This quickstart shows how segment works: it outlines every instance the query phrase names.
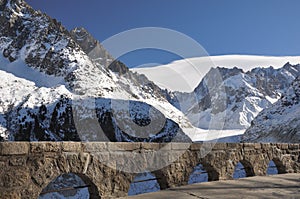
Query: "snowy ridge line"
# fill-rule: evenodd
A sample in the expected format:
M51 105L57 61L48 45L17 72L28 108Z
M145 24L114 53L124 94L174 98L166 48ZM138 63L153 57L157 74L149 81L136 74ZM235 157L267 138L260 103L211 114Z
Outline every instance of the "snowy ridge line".
M257 67L268 67L272 66L275 68L279 68L288 62L293 65L300 63L300 56L270 56L248 55L220 55L216 56L189 58L185 60L178 60L168 64L159 66L140 68L131 68L130 70L146 75L150 80L156 83L163 88L166 88L171 91L189 92L193 91L207 72L209 71L211 67L218 67L216 66L231 68L238 67L244 70L245 72ZM177 81L172 81L166 77L168 76L173 78ZM184 80L189 80L188 85ZM161 74L168 74L164 75Z

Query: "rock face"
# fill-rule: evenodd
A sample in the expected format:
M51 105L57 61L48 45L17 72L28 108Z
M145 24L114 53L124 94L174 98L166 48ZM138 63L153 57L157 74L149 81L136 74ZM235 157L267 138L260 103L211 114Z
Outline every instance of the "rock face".
M78 43L85 53L95 62L97 66L101 67L105 67L116 73L120 74L124 74L129 72L129 70L126 65L114 59L106 50L87 30L82 27L78 27L70 31L70 33L75 42Z
M104 67L108 68L115 59L112 57L100 43L100 42L95 39L87 30L82 27L77 27L70 31L70 33L75 42L78 43L83 50L99 67ZM120 67L118 71L116 67L114 72L119 71L120 73L124 73L128 71L128 67L124 66L122 68Z
M143 88L142 93L150 93L155 96L159 98L167 98L167 92L161 89L144 75L143 75L130 71L128 67L123 63L116 59L111 55L106 50L88 31L83 28L78 28L78 27L70 31L72 38L79 44L82 49L89 57L98 67L102 68L103 66L116 74L121 77L118 81L123 87L127 92L132 93L133 89L126 86L129 80L134 87ZM133 95L137 97L134 93ZM143 96L146 97L148 96Z
M300 65L292 65L288 63L281 68L275 70L273 67L265 68L256 68L244 73L243 69L234 68L232 69L216 67L218 68L212 68L205 76L199 85L195 89L193 93L180 93L176 92L171 95L170 102L175 106L184 112L195 126L206 129L208 128L212 129L216 128L231 129L245 129L249 127L251 122L257 115L262 110L271 106L284 93L295 78L300 75ZM210 123L219 123L223 123L223 126L211 126Z
M82 140L141 141L151 141L164 142L170 141L176 136L180 140L191 141L181 130L181 126L189 124L186 119L182 120L183 114L171 105L166 99L160 89L146 78L132 73L124 73L129 70L125 65L117 61L112 60L112 58L99 43L92 38L84 29L79 29L69 32L60 23L46 15L34 10L24 0L8 0L0 2L0 74L1 78L0 87L0 140L28 140L43 141L71 140L76 141ZM149 133L147 137L135 137L130 128L120 128L118 121L119 115L123 115L129 111L128 122L133 121L134 125L142 127L150 124L149 118L155 120L159 118L164 122L159 130ZM122 112L107 106L112 99L120 99L113 102L124 105L127 109ZM92 122L87 120L90 113L95 116ZM157 116L149 116L150 108ZM139 109L129 105L134 103ZM78 101L86 102L78 105ZM100 132L97 129L105 130Z
M300 143L300 119L299 115L300 111L300 104L299 106L300 98L300 78L298 77L292 84L289 88L276 103L259 113L257 117L252 121L251 126L247 130L244 135L242 140L245 142L285 142Z
M12 62L17 60L21 55L25 55L24 60L27 63L31 66L50 75L66 75L66 67L70 64L65 60L62 59L58 56L64 56L68 53L72 53L69 49L79 47L68 36L68 31L57 21L39 12L35 11L22 0L7 0L9 1L4 1L3 6L0 12L1 13L0 20L1 26L0 30L1 42L1 50L4 57L9 59ZM68 52L64 52L65 48Z

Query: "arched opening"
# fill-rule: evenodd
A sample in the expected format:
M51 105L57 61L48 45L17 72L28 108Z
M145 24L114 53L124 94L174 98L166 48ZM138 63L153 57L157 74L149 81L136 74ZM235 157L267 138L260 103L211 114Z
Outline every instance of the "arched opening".
M267 175L273 175L278 174L278 170L276 165L272 159L269 163L267 170Z
M207 182L208 180L208 174L206 170L204 168L202 164L198 164L194 169L189 178L188 183L189 184L199 183L203 182Z
M136 175L133 181L130 185L129 192L128 190L128 195L131 196L146 193L159 191L160 190L160 186L155 175L149 172L146 172Z
M273 165L273 168L276 167L277 171L276 175L277 174L281 174L286 173L286 168L280 160L279 158L274 158L274 159L270 161L269 166L270 166L271 161ZM267 173L268 175L268 171L267 169Z
M98 191L96 187L89 179L89 178L84 175L80 174L68 173L66 173L59 176L48 184L42 191L40 194L39 199L48 199L52 198L59 199L79 199L77 198L86 199L92 198L95 199L99 199L100 197Z
M233 175L234 180L235 179L247 177L254 176L254 173L252 165L247 161L245 160L241 160L243 161L238 162L235 167Z

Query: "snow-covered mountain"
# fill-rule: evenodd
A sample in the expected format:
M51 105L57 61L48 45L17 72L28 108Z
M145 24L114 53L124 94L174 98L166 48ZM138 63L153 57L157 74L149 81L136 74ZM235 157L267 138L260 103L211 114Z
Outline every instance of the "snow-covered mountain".
M185 113L193 125L201 129L215 130L219 129L232 130L240 130L239 134L235 134L234 142L238 140L235 136L242 133L250 126L252 120L257 116L259 112L269 107L280 98L283 93L287 90L295 78L300 75L300 57L276 57L256 56L234 55L228 55L226 56L218 56L194 58L187 59L174 62L168 65L159 66L150 68L138 68L132 70L145 75L163 88L170 88L169 97L169 101L180 110ZM202 72L208 69L210 70L201 78ZM219 67L212 67L218 63ZM183 87L177 86L180 83ZM166 74L169 78L161 74ZM190 91L191 87L195 89ZM196 82L200 82L196 86Z
M242 141L247 142L285 142L289 143L291 142L296 143L300 143L300 80L299 76L292 84L289 88L282 96L278 101L268 108L259 113L257 117L252 121L251 125L252 126L248 128L243 136Z
M104 50L96 51L92 54L83 46L91 46L89 40L80 42L80 31L75 30L70 33L60 23L46 15L34 10L24 0L2 0L0 4L0 72L1 81L0 85L0 135L2 140L99 140L126 141L153 141L162 142L169 141L176 136L177 141L190 140L183 132L181 128L188 128L192 126L182 113L170 104L160 92L155 90L155 88L146 77L137 75L132 79L113 69L127 68L119 63L112 68L99 61L101 59L111 62L109 54L101 54ZM158 123L156 131L148 132L149 137L139 137L129 127L133 120L133 126L139 129L147 126L150 122L163 121ZM145 85L134 82L135 78L143 81ZM96 41L94 48L100 48ZM75 32L78 38L73 38ZM99 125L102 131L99 133Z
M300 73L299 57L224 56L195 58L174 62L167 66L152 67L149 74L146 69L130 70L121 62L113 58L96 39L83 28L75 28L69 32L60 23L46 15L34 10L24 0L2 0L0 4L0 115L0 140L95 140L168 142L172 139L178 141L190 141L188 135L194 140L209 140L230 135L234 136L243 133L259 112L269 107L278 100ZM186 66L185 62L189 62L190 66ZM211 67L217 65L226 67ZM163 81L175 80L168 83ZM223 133L218 131L226 129ZM141 132L149 136L141 135ZM284 65L287 61L291 62ZM139 74L134 71L145 74Z
M222 67L213 68L207 73L199 84L192 93L173 92L170 102L185 113L194 125L200 128L207 129L245 129L249 127L252 120L256 117L259 112L268 107L278 100L290 85L295 78L300 75L300 65L292 65L288 63L282 67L275 70L273 67L265 68L256 68L246 72L238 68L220 68Z

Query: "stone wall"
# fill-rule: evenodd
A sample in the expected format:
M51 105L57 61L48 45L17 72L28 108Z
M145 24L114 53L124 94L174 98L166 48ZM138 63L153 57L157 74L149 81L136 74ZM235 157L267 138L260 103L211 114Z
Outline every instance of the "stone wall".
M300 144L273 144L245 143L241 144L237 143L219 143L215 144L211 143L200 144L178 143L163 144L155 143L136 143L74 142L2 142L0 146L0 198L6 199L13 198L37 198L43 189L53 180L58 176L64 173L74 173L81 177L89 187L91 198L114 198L127 195L130 184L138 172L147 170L152 172L157 178L161 188L164 189L187 184L190 175L196 165L202 164L208 173L209 180L223 180L232 179L233 172L236 164L240 161L244 166L248 176L257 175L266 175L266 171L270 160L274 161L280 173L289 173L296 172L300 173Z

